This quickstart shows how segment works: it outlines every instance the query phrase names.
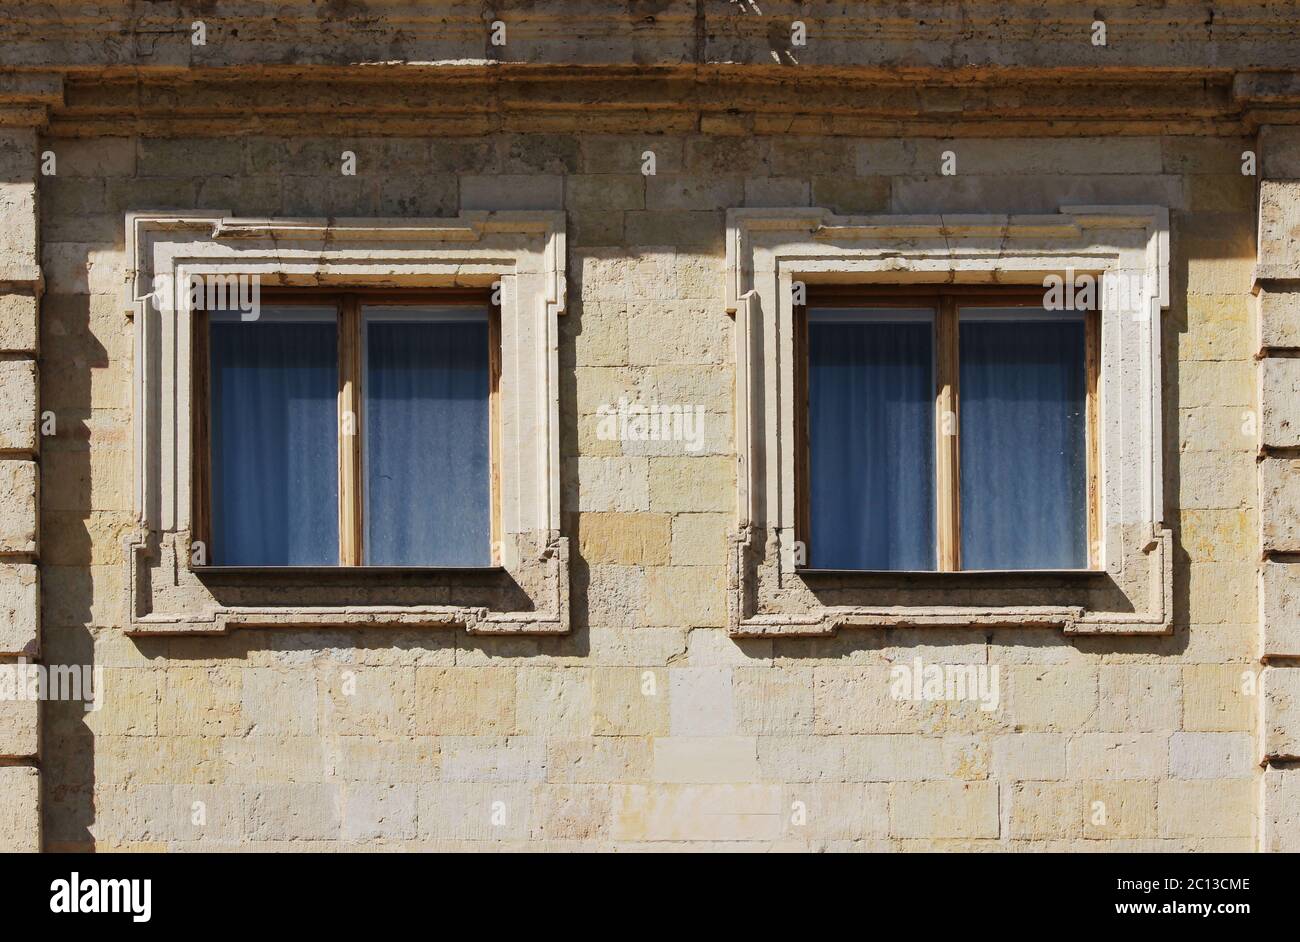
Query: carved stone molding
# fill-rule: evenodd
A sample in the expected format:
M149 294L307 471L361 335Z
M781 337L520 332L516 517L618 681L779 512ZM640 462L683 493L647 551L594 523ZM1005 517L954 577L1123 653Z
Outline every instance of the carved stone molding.
M569 631L568 538L560 534L560 491L557 318L565 309L564 214L549 212L470 212L450 219L240 219L212 212L192 214L128 213L126 309L135 326L136 363L134 400L135 506L140 526L127 542L130 634L221 633L235 627L302 626L460 626L473 633L561 633ZM363 581L348 589L308 583L264 592L274 603L253 601L258 592L241 584L218 591L190 566L190 316L187 292L174 289L200 275L251 275L265 286L484 287L500 283L503 365L501 433L505 455L501 483L502 573L499 579L469 572L462 583L390 587L388 594ZM345 571L355 580L368 578L360 567Z
M1168 303L1169 233L1167 209L1151 206L1065 206L1056 215L838 216L819 208L732 210L727 221L725 304L736 320L738 504L730 579L729 625L733 636L825 635L842 626L1057 627L1070 634L1161 634L1172 630L1172 536L1163 523L1161 320ZM872 589L844 585L820 594L813 590L794 563L793 283L897 283L1042 284L1046 274L1126 277L1133 291L1102 295L1101 568L1090 585L1063 592L1053 585L1017 592L1018 604L1003 604L996 588L980 596L955 573L943 589L914 593L896 585Z

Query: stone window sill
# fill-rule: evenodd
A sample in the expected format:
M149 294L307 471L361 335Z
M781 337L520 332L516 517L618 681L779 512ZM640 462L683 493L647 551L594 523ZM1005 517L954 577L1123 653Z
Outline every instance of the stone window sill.
M827 578L860 579L864 582L871 580L948 583L972 582L985 579L1004 581L1034 581L1067 579L1084 580L1106 578L1102 570L1082 569L971 570L962 570L945 572L926 570L860 570L799 567L795 570L800 576L813 579Z
M504 573L508 571L502 566L467 566L463 567L439 566L273 566L208 565L189 567L199 578L262 579L342 580L373 581L397 577L445 576L470 576Z

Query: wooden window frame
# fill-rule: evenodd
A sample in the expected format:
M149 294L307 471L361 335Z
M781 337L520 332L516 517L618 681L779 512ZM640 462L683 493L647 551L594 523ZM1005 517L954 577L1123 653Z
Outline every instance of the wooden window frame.
M925 307L934 309L934 414L936 513L936 571L940 573L983 572L961 568L960 449L960 392L959 307L1043 307L1043 287L954 285L932 286L808 285L805 303L793 307L794 374L795 538L809 552L812 546L810 475L808 309L813 307L872 308ZM1085 311L1085 457L1087 569L1062 572L1094 572L1100 569L1101 529L1100 434L1101 312L1095 307ZM947 416L951 414L951 433L945 434ZM1026 569L1014 572L1032 573L1046 570Z
M441 290L354 288L262 288L261 304L279 306L335 306L338 331L337 443L338 467L338 564L324 567L222 566L190 561L190 568L198 570L360 569L377 571L439 569L493 569L501 567L501 384L502 380L501 313L489 289L451 289ZM367 566L364 561L364 525L362 307L369 305L423 305L481 307L488 311L488 380L489 506L491 561L488 567ZM206 311L192 311L191 357L193 454L191 482L193 541L211 548L211 499L212 471L209 319Z

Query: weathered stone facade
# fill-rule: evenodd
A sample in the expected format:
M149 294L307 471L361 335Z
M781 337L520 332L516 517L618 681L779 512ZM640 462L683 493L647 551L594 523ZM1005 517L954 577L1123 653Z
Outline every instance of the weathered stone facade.
M1300 29L1291 6L1222 4L1210 30L1202 4L1107 19L1107 46L1092 43L1093 11L1000 17L982 3L879 21L788 3L756 12L720 2L629 4L615 17L564 2L543 14L449 3L401 21L390 3L315 13L294 2L276 23L239 4L133 4L131 18L0 13L0 222L0 659L102 666L101 703L0 701L0 847L17 849L710 849L1291 850L1300 848L1300 576L1300 488L1292 466L1300 452L1300 235ZM991 216L1032 227L1069 206L1166 210L1168 296L1161 312L1156 521L1169 535L1159 572L1140 571L1132 584L1161 596L1162 618L1090 635L1030 616L1053 588L941 586L934 604L1020 605L1021 615L851 623L807 636L736 631L743 455L757 453L736 405L748 381L729 276L728 211L816 209L859 226L927 216L940 234ZM550 632L480 633L393 616L369 619L338 603L337 617L197 634L147 624L148 606L179 599L209 614L190 574L141 542L141 387L129 214L312 221L322 229L470 217L489 211L556 214L563 227L565 298L557 317L558 525L568 607ZM998 668L1000 706L891 698L891 667L924 662ZM598 433L600 410L622 399L702 407L703 443L610 440ZM790 45L791 21L806 20L807 46ZM294 604L315 605L312 586L293 586ZM491 45L493 20L506 23L506 45Z

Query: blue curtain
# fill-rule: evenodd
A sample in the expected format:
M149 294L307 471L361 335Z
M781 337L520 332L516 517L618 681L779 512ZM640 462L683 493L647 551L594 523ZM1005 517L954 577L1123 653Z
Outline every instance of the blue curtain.
M960 315L960 404L962 569L1067 569L1087 567L1086 525L1085 334L1082 316L1069 312L985 312L965 308Z
M931 312L848 311L827 309L809 311L809 416L811 531L808 563L812 568L878 570L929 570L935 568L933 318Z
M488 416L488 338L486 310L454 319L431 310L379 308L365 311L365 479L366 563L370 565L441 566L487 565L491 563Z
M212 563L219 565L337 565L338 559L337 488L337 327L333 311L276 311L264 308L258 321L243 322L214 312L210 326L210 365L212 492Z

